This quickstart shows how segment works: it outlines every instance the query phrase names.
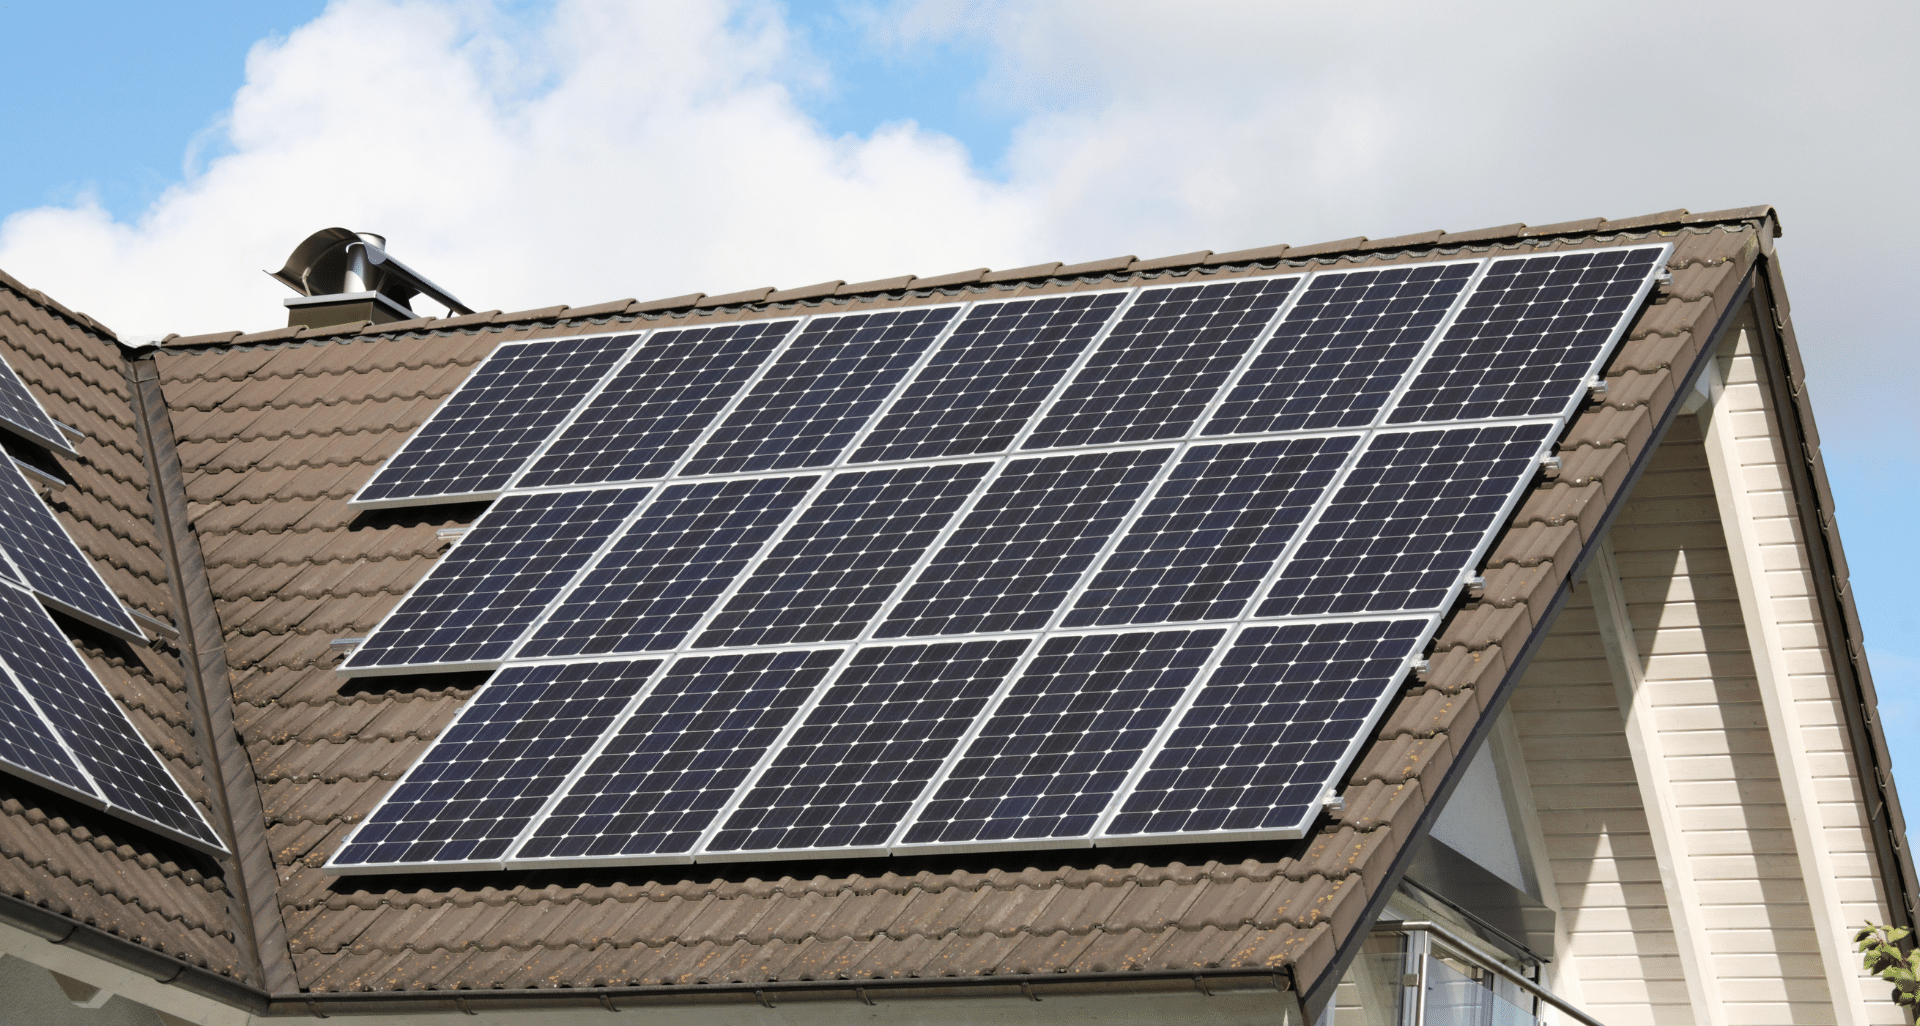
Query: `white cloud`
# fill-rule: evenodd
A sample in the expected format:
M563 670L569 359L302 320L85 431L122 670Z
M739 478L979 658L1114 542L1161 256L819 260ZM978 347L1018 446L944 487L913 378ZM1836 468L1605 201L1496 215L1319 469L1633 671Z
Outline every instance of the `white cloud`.
M957 141L906 122L843 138L822 130L800 102L832 74L832 50L814 55L788 35L781 7L710 0L657 4L571 0L519 22L476 0L341 0L308 26L254 49L221 154L128 224L87 203L25 211L0 224L0 266L129 333L272 327L284 292L261 274L311 230L335 224L384 232L398 255L478 306L512 308L998 266L1445 229L1777 202L1784 212L1797 318L1835 422L1863 410L1920 421L1887 365L1913 362L1905 301L1912 273L1880 255L1909 219L1901 203L1920 153L1905 105L1920 80L1904 44L1920 27L1920 7L1860 6L1846 22L1806 5L1168 4L1138 0L1037 4L928 2L874 5L854 19L870 37L832 45L881 47L908 61L920 47L949 42L988 54L978 96L1017 115L1003 181L983 176Z
M966 152L949 138L898 124L862 140L830 138L795 104L784 81L818 71L798 64L774 10L734 11L719 3L564 2L533 34L480 5L344 0L283 40L256 46L227 122L230 151L167 193L134 223L117 222L94 203L21 211L0 226L0 266L129 334L276 327L283 288L262 275L312 230L335 224L383 232L397 254L478 307L514 308L849 278L944 272L970 262L1014 263L1044 244L1018 191L974 176Z

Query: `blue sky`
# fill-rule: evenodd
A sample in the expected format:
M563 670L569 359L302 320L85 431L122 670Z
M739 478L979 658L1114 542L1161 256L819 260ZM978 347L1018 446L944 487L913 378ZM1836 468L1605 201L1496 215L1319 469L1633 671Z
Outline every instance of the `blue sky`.
M306 232L334 223L387 231L397 251L481 308L532 306L996 266L1502 224L1778 203L1788 234L1780 241L1889 735L1909 802L1920 802L1920 621L1911 593L1920 562L1907 522L1920 500L1912 261L1896 259L1920 151L1910 124L1920 76L1904 44L1920 31L1912 5L1856 5L1843 20L1797 5L1464 5L1447 9L1213 4L1183 11L1138 2L1012 6L939 2L655 5L284 0L276 3L0 5L0 37L37 40L0 61L12 158L0 162L0 267L129 333L274 327L281 294L264 276ZM1685 60L1643 44L1654 20L1667 40L1713 40Z

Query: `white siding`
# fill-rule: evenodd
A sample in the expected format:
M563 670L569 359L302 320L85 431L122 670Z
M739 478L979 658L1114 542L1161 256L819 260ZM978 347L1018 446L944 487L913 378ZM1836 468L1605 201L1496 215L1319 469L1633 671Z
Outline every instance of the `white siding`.
M1658 736L1681 826L1680 846L1690 864L1726 1021L1737 1025L1836 1022L1785 807L1711 477L1696 418L1679 417L1610 536L1636 644L1655 713Z
M1826 910L1843 943L1863 921L1886 922L1890 915L1875 863L1864 802L1848 743L1838 681L1832 667L1814 590L1815 584L1791 490L1786 458L1751 323L1742 323L1729 332L1719 348L1716 370L1721 386L1715 405L1718 450L1726 456L1718 470L1731 494L1720 496L1723 516L1744 509L1744 525L1738 532L1770 622L1774 669L1789 703L1788 715L1808 781L1802 789L1814 807L1807 816L1831 879L1823 890L1839 908ZM1893 1024L1907 1020L1889 998L1889 985L1858 973L1859 960L1849 952L1842 957L1847 971L1862 976L1858 989L1869 1022ZM1791 836L1784 813L1770 824L1776 832ZM1815 926L1809 913L1798 928L1810 934Z
M1609 1026L1694 1022L1669 910L1623 728L1621 713L1586 587L1577 590L1518 686L1511 705L1562 915L1566 949L1558 958L1579 981L1585 1009Z
M1721 349L1718 424L1732 429L1717 439L1693 416L1679 416L1611 531L1612 565L1632 632L1623 645L1637 663L1651 721L1636 736L1665 779L1638 780L1630 751L1620 689L1607 659L1590 580L1578 587L1511 700L1564 921L1566 968L1579 978L1586 1008L1607 1024L1722 1022L1730 1024L1905 1022L1885 983L1859 975L1857 955L1828 943L1836 925L1888 920L1814 594L1812 577L1750 335L1736 330ZM1681 937L1691 937L1688 959L1703 955L1713 979L1690 990L1681 969ZM1777 747L1769 727L1768 686L1783 686L1790 698L1771 714L1792 743ZM1804 811L1816 852L1800 850L1790 811ZM1661 873L1657 848L1684 862L1680 872ZM1658 795L1673 811L1650 822L1645 809ZM1782 784L1782 765L1804 767L1804 779ZM1750 625L1742 594L1768 619ZM1740 499L1715 491L1716 474ZM1696 1017L1695 1000L1718 1006ZM1675 922L1696 924L1678 938ZM1746 519L1723 522L1737 506Z

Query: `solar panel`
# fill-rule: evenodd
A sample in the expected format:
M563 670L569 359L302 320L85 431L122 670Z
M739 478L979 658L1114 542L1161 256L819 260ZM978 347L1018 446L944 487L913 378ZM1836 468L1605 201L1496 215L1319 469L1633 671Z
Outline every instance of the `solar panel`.
M76 450L5 359L0 359L0 426L23 438L49 448L76 455Z
M0 534L0 549L15 570L10 576L25 583L42 601L62 612L144 644L144 634L89 560L19 470L10 463L0 469L0 522L7 526Z
M587 565L651 490L645 487L513 495L500 499L346 660L341 669L360 672L428 667L447 669L481 667L506 656L529 627L562 592L580 569Z
M1500 523L1544 452L1554 426L1549 422L1413 432L1389 432L1376 435L1339 487L1333 499L1288 562L1259 611L1259 616L1315 616L1438 608L1474 561L1490 529Z
M1039 840L1090 837L1099 819L1226 632L1214 629L1049 637L904 832L896 851L989 841L996 847Z
M1370 425L1482 263L1475 262L1428 264L1315 275L1207 424L1206 435L1357 428Z
M578 581L515 655L521 658L638 652L675 647L685 637L813 487L817 476L698 482L667 487L640 514L614 544Z
M837 474L802 513L696 641L699 647L728 647L851 640L861 632L949 519L962 506L992 463L925 465Z
M1495 259L1388 419L1392 424L1513 417L1567 416L1650 290L1665 246L1626 248Z
M656 332L638 349L515 483L515 487L528 488L639 481L662 476L686 453L796 324L795 320L745 322Z
M613 476L558 493L559 477L522 477L342 669L343 673L627 662L646 653L664 664L500 858L511 867L869 855L953 846L1016 848L1301 835L1455 602L1645 295L1664 246L1547 254L1220 277L915 307L729 322L689 349L659 331L591 395L534 464ZM514 511L565 502L610 504L563 527L508 521ZM551 541L546 558L508 557L512 544Z
M1202 413L1301 279L1293 275L1144 290L1022 446L1027 449L1164 440L1183 436Z
M1342 623L1255 625L1245 627L1105 828L1105 837L1137 840L1211 834L1253 836L1272 831L1299 837L1320 810L1320 800L1344 763L1365 740L1368 727L1403 676L1407 660L1432 625L1426 619Z
M353 499L353 506L374 507L425 502L447 502L490 497L501 490L629 349L638 336L623 334L509 343L495 349Z
M941 306L813 318L688 463L682 474L723 474L829 466L953 319L957 307Z
M98 793L60 742L57 731L43 716L4 664L0 664L0 756L14 773L36 778L59 789L100 803Z
M1149 450L1097 452L1014 460L1005 467L879 627L877 637L1035 630L1044 627L1173 452L1169 447Z
M0 659L47 722L51 723L65 751L78 763L109 811L116 812L199 848L219 852L226 851L201 814L136 729L126 713L98 681L71 644L34 600L15 588L0 586Z
M555 794L658 667L659 659L612 663L549 664L508 667L480 689L380 805L344 842L336 859L343 864L380 865L389 868L466 865L471 868L500 865L515 840Z
M866 438L853 459L856 463L990 453L1006 449L1123 301L1124 293L1109 291L984 304L972 310Z
M1064 618L1067 628L1229 618L1236 617L1345 462L1358 435L1193 446L1180 461Z
M687 855L843 653L842 649L767 651L681 658L617 728L608 743L516 854L522 863L597 861L690 861Z
M927 784L1016 663L1028 643L1024 638L931 644L873 647L858 651L744 794L702 851L714 856L737 851L794 855L820 850L883 849Z

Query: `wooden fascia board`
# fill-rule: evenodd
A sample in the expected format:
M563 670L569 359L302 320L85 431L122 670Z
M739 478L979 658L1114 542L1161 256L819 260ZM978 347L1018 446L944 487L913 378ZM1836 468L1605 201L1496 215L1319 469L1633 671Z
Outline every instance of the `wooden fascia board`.
M1916 922L1915 905L1920 892L1881 722L1857 609L1850 588L1842 589L1834 568L1846 565L1814 422L1777 256L1768 253L1761 258L1765 273L1752 298L1770 396L1787 456L1786 462L1813 576L1828 648L1843 699L1842 706L1862 793L1870 804L1867 810L1877 861L1894 925L1912 929Z

